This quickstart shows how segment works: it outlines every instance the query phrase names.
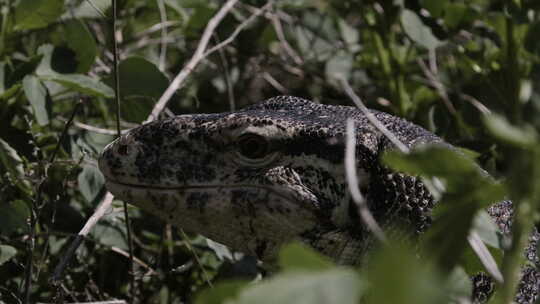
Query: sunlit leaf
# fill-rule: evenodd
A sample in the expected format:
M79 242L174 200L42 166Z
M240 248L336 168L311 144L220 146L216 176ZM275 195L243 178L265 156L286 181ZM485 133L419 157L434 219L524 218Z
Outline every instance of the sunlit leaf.
M292 243L282 248L279 254L279 264L282 268L284 270L322 270L328 269L332 267L333 263L328 260L328 258L322 256L311 249L299 243Z
M63 12L64 4L64 0L21 0L15 9L15 21L16 19L15 28L17 30L27 30L45 27L58 19Z
M17 254L17 252L16 248L13 247L8 245L0 245L0 265L1 265L8 261Z
M246 287L248 283L243 281L229 280L231 281L222 282L212 287L205 290L198 295L195 300L195 304L221 304L227 301L234 300L238 295L242 289Z
M21 231L25 231L28 229L27 220L29 216L29 210L25 202L21 200L16 200L10 202L4 201L0 201L0 207L2 211L0 214L0 235L8 235L14 232Z
M242 304L250 304L254 303L263 304L277 303L284 304L325 304L329 303L352 304L358 303L361 294L365 287L364 283L354 271L347 269L334 268L325 271L317 272L290 272L277 275L271 279L249 287L241 291L236 301L232 301L229 303Z
M488 129L491 134L501 141L510 145L518 147L527 147L532 145L536 143L538 137L536 132L532 128L518 127L512 125L503 117L499 115L495 114L484 116L484 124Z
M68 22L65 25L66 40L68 47L75 52L78 63L76 71L79 73L87 73L94 62L97 55L97 45L94 38L85 25L80 20L73 20Z
M46 107L47 97L47 91L41 82L37 77L32 75L27 75L23 80L23 88L26 96L32 107L35 118L39 125L47 125L49 122L48 112Z
M370 288L370 303L391 303L414 304L447 303L449 299L449 294L445 287L445 281L442 275L438 273L434 265L425 260L421 260L417 258L415 252L409 249L397 246L385 248L371 256L368 274L368 279L372 288Z
M114 97L114 91L110 87L106 85L102 82L95 78L80 74L57 74L53 74L40 77L45 80L52 81L56 82L62 85L75 91L93 96L99 97L110 98Z
M430 28L423 24L421 20L416 13L408 9L404 9L401 15L401 22L403 26L404 30L411 39L418 44L423 46L428 49L434 49L442 44L442 43L438 38L434 36Z
M83 171L79 174L78 179L79 189L85 199L89 202L93 202L103 188L104 182L104 178L102 174L97 167L91 165L87 165L83 167Z

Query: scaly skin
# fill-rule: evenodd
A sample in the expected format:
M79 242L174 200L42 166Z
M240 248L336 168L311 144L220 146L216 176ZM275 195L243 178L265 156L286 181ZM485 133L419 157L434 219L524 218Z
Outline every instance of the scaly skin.
M420 180L414 177L392 172L379 164L379 155L391 147L390 142L368 122L363 113L353 107L320 105L296 97L280 96L235 112L212 114L184 115L148 124L134 129L109 145L104 151L99 161L100 168L107 180L107 188L116 196L186 230L196 232L239 251L255 256L264 261L272 263L281 244L294 240L300 240L343 264L358 264L371 241L370 235L357 218L356 204L352 203L346 186L343 161L344 154L345 122L349 117L355 120L357 149L356 159L361 189L376 220L384 226L399 223L399 227L410 227L410 235L424 231L431 225L431 212L436 202ZM375 116L400 140L410 148L425 143L447 145L438 137L416 125L385 113L372 111ZM509 222L510 204L502 203L489 210L503 229ZM539 284L526 282L522 288L534 298ZM527 295L518 295L517 301L528 303ZM539 278L537 271L532 271L533 278Z

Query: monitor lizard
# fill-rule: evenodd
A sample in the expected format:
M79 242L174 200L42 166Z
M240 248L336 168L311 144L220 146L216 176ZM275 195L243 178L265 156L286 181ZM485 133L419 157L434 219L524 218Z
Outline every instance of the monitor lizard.
M375 219L383 226L400 221L399 227L409 227L412 233L420 234L431 226L431 212L437 202L419 178L391 171L379 162L379 155L392 148L391 142L369 122L364 114L355 107L325 105L290 96L279 96L234 112L211 114L182 115L137 127L108 145L99 159L99 166L106 179L106 186L114 195L188 231L196 232L225 245L270 263L274 260L281 245L292 240L300 240L342 264L360 264L364 252L372 241L371 235L360 222L346 185L344 162L345 121L350 118L356 122L356 159L360 188ZM435 135L409 121L378 111L370 110L400 141L410 148L426 143L451 146ZM516 300L521 303L533 303L538 293L540 274L531 267L525 269ZM512 210L511 203L506 201L492 206L488 211L505 233L509 233ZM539 263L532 245L528 255L532 263Z

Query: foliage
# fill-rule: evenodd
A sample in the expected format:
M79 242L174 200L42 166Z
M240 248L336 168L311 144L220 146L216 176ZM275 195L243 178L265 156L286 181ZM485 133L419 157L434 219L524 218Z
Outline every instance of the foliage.
M262 16L255 19L228 45L203 60L169 102L168 113L219 112L253 103L278 94L296 95L331 104L350 104L336 77L345 77L370 107L407 118L462 148L459 152L434 148L402 156L392 153L385 158L389 166L423 176L442 201L437 223L421 240L421 249L396 241L375 251L368 268L339 267L298 244L284 248L279 272L254 285L247 282L261 272L249 258L238 259L237 255L199 236L180 237L173 228L134 208L129 207L136 263L135 288L131 290L125 221L118 201L81 245L65 274L61 287L47 283L71 242L104 196L103 179L95 164L99 153L114 137L115 116L112 38L118 39L120 57L121 127L125 130L144 121L172 79L194 53L203 29L224 1L136 0L119 1L116 34L111 27L111 0L0 0L0 302L19 303L28 299L32 302L75 302L133 298L133 302L256 303L278 299L280 303L397 303L443 303L466 299L471 291L469 276L484 268L466 243L467 233L476 231L498 261L506 281L498 286L493 303L510 303L529 231L538 215L540 164L539 128L540 124L540 3L533 0L416 1L288 0L274 2L274 21ZM513 243L509 246L481 210L506 196L515 203ZM211 43L223 41L265 1L239 2L217 28ZM505 184L497 184L471 161L472 157Z

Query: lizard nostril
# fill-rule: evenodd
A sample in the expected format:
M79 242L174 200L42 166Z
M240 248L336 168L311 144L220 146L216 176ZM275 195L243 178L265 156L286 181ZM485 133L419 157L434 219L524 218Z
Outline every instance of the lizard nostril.
M127 155L128 151L129 151L129 147L126 145L120 145L117 150L120 155Z

